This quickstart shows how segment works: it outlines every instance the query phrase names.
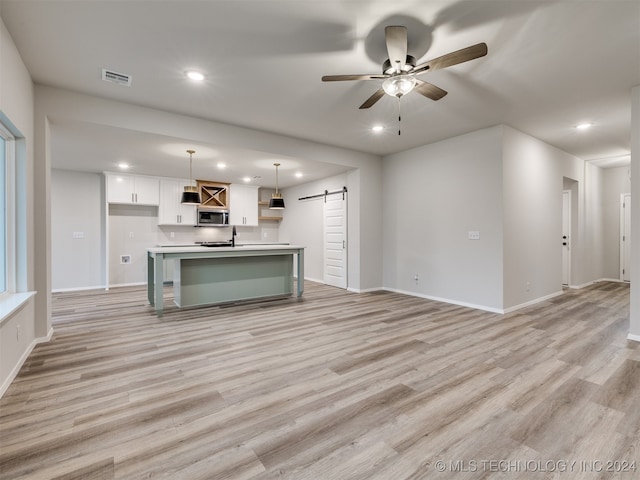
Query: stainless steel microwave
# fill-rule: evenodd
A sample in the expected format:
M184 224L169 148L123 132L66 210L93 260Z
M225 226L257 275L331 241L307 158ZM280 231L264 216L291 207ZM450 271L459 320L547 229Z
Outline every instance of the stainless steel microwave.
M229 210L223 210L198 209L197 212L197 226L202 227L223 227L229 225Z

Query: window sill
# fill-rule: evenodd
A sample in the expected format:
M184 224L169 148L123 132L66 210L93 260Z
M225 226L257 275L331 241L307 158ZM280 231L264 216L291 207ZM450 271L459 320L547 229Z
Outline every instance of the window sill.
M33 291L28 292L14 293L7 294L0 297L0 326L25 304L37 293Z

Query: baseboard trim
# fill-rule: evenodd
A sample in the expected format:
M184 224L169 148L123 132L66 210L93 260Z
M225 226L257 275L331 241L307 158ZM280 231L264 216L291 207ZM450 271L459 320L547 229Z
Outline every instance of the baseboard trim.
M45 337L35 338L24 352L16 364L3 383L0 387L0 399L5 394L11 384L18 374L20 370L35 347L37 345L41 343L46 343L50 341L54 332L53 326L49 331Z
M485 311L492 313L496 313L501 314L505 313L502 309L464 302L438 297L423 294L385 287L381 288L383 290L402 294L426 299L460 306Z
M563 294L563 291L559 291L548 295L534 299L518 305L504 309L503 313L511 313L517 310L545 301Z
M591 281L578 285L569 285L568 288L575 289L580 289L585 288L597 283L602 282L607 282L626 283L630 283L631 282L620 280L622 279L616 278L602 278Z
M629 333L627 336L627 339L631 341L640 342L640 335L637 335Z
M106 289L105 285L97 285L95 286L78 287L66 288L52 289L52 293L56 293L73 292L78 291L95 290Z
M110 284L109 286L105 287L101 287L99 288L104 288L108 290L108 289L113 288L125 287L140 286L147 285L147 281L143 282L130 283L118 284Z
M355 293L369 293L384 290L383 287L376 287L372 288L360 289L351 287L347 287L347 291Z

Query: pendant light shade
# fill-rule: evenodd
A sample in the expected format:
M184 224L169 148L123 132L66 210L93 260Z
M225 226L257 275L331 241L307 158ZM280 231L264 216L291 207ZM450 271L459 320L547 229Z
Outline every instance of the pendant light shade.
M181 199L181 204L192 205L199 205L201 202L200 194L199 194L197 186L193 186L192 175L192 155L196 152L193 150L186 150L190 157L189 162L189 168L190 174L189 185L184 187Z
M280 193L277 194L272 194L272 198L270 200L269 205L269 209L283 209L285 208L284 201Z
M276 168L276 191L272 196L269 203L269 209L285 209L284 201L281 194L278 191L278 167L281 165L278 163L273 163Z

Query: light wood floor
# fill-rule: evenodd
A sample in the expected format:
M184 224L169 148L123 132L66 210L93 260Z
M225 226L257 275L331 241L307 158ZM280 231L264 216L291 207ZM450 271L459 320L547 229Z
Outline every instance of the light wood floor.
M164 317L157 318L145 300L146 290L134 288L53 295L55 335L50 343L38 346L0 402L0 479L254 479L367 480L500 478L505 479L639 479L640 473L630 462L639 461L640 415L640 347L627 339L629 290L626 284L600 283L508 315L499 315L386 292L358 294L308 282L304 297L222 307L178 310L168 304Z

